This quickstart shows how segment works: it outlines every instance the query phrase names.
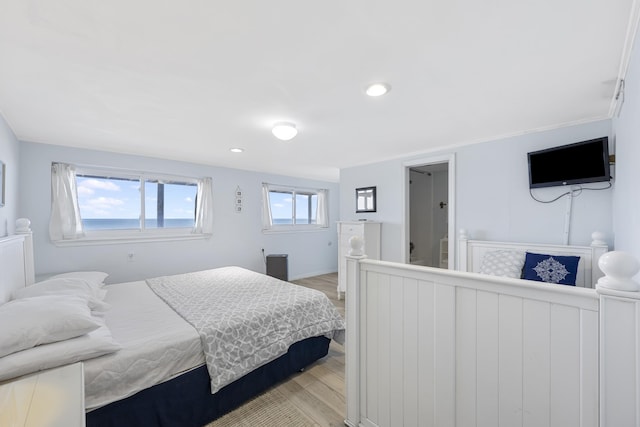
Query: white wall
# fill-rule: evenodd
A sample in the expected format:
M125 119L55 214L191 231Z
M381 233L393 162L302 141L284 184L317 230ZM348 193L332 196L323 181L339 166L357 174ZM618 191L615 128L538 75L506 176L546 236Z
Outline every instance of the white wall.
M229 265L237 265L257 271L265 272L261 248L267 253L288 253L289 280L337 271L337 235L335 222L338 218L338 185L334 183L304 180L284 176L260 174L254 172L135 156L25 142L20 142L20 214L31 219L34 233L36 274L41 274L82 269L96 269L110 273L109 282L113 283ZM50 168L53 160L85 165L114 167L195 177L208 176L213 177L214 199L214 236L206 240L137 243L133 244L110 244L95 246L56 247L48 239L48 225L50 214ZM287 185L329 189L330 228L322 231L275 234L263 234L261 230L261 182ZM243 214L234 213L235 190L238 185L243 191ZM134 252L134 262L127 262L128 252Z
M544 204L534 201L529 195L527 152L602 136L611 136L611 122L607 120L511 138L466 147L457 151L457 228L466 228L473 238L541 243L563 244L567 198L563 198L554 203ZM613 244L612 219L612 190L599 191L585 191L573 200L572 217L569 244L589 245L592 231L605 231L609 245ZM568 191L564 186L532 190L533 194L540 200L550 200ZM605 188L605 183L584 184L588 188Z
M613 120L613 127L615 135L616 153L616 169L617 183L614 190L614 221L615 243L616 249L627 251L633 254L636 258L640 259L640 119L640 46L636 43L632 55L628 72L626 76L624 102L620 111L620 117ZM640 275L636 276L640 281Z
M381 235L381 260L404 262L401 258L401 233L403 233L404 223L403 213L404 195L401 190L404 177L404 171L401 160L393 160L385 162L344 169L340 170L340 219L346 221L366 219L380 221L382 222ZM355 188L377 186L377 213L355 213Z
M562 244L565 223L566 199L550 204L543 204L533 201L529 194L528 179L527 152L602 136L611 136L611 120L604 120L584 124L461 147L453 151L425 154L418 158L423 159L456 152L456 208L455 229L466 228L472 238ZM341 198L340 219L366 218L382 222L382 260L403 262L401 249L404 224L404 195L403 190L404 164L418 157L409 157L341 170L340 194ZM613 245L612 210L612 190L599 191L585 191L573 201L572 226L570 232L570 244L589 245L593 230L605 232L609 244ZM354 189L361 186L378 186L378 212L370 214L355 214L353 198ZM549 200L564 192L567 188L534 189L537 198ZM604 187L603 183L586 185L590 187Z
M15 220L18 216L18 202L19 198L18 185L19 146L19 142L0 111L0 161L4 163L6 168L5 185L5 206L0 208L0 236L5 236L13 232L15 228Z

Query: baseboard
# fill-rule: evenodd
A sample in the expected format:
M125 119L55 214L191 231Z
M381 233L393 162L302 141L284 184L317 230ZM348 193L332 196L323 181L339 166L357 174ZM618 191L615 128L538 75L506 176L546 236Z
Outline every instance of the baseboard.
M322 275L326 274L337 273L337 270L329 270L327 271L321 271L317 272L305 273L302 275L289 277L289 281L299 280L308 278Z

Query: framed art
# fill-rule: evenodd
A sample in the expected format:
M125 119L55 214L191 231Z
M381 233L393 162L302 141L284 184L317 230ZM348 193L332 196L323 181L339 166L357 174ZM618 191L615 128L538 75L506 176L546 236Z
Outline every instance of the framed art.
M371 187L356 188L356 213L376 212L376 187L375 186Z

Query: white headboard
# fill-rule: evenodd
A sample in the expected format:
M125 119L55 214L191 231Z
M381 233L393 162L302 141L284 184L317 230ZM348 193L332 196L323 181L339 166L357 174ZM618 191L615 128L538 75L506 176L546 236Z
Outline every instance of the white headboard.
M604 240L604 234L599 232L592 233L592 242L590 246L580 246L552 245L528 243L494 242L490 241L470 240L465 230L460 230L458 250L458 263L460 271L479 272L483 257L486 252L498 250L526 251L554 255L566 255L579 256L580 260L577 273L576 286L594 288L598 279L604 275L598 267L598 261L601 255L608 251L608 246Z
M35 280L33 254L33 243L31 230L28 228L28 220L20 219L16 223L16 234L5 237L0 237L0 303L4 303L10 299L12 291L18 288L33 284ZM24 221L27 221L26 229L24 226Z

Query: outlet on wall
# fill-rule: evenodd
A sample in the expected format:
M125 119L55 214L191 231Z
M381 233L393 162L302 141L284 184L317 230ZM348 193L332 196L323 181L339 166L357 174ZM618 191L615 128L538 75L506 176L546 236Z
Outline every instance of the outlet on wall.
M128 262L134 262L135 258L135 253L133 252L129 252L127 255Z

